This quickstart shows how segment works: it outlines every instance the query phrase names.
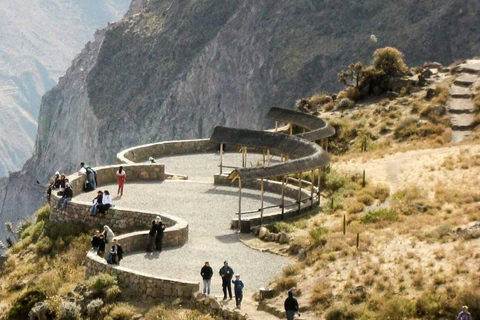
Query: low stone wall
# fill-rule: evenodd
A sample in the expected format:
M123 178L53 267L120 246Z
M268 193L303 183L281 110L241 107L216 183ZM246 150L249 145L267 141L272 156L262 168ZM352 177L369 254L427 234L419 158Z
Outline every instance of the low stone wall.
M148 297L156 299L171 299L178 298L187 299L191 298L193 294L199 290L199 282L191 282L174 279L170 279L157 277L120 266L108 265L105 260L97 255L92 250L87 254L86 279L99 273L108 273L114 275L118 278L119 284L122 288L130 289L142 297ZM129 242L125 238L120 240L122 246Z
M208 139L196 139L192 140L186 140L168 141L137 146L132 148L126 149L117 154L117 163L121 163L130 164L147 161L151 157L156 159L168 156L212 152L219 151L219 144L212 142Z
M263 223L267 224L283 220L291 219L308 211L315 207L319 206L320 202L315 192L313 202L310 199L311 194L310 190L302 189L301 194L302 201L300 207L296 206L290 207L290 209L286 209L282 217L281 208L277 211L268 213L264 212L263 219ZM256 214L242 215L241 233L249 233L252 227L260 225L260 213ZM281 194L282 190L282 183L277 181L268 180L264 180L264 188L265 192L270 192L278 194ZM214 175L214 185L223 185L233 187L238 187L238 182L234 182L227 180L227 175ZM285 184L285 197L291 198L297 200L298 198L298 186L291 184ZM242 182L242 187L249 189L260 190L260 180L249 180L251 181ZM234 218L231 222L231 228L238 228L238 219Z

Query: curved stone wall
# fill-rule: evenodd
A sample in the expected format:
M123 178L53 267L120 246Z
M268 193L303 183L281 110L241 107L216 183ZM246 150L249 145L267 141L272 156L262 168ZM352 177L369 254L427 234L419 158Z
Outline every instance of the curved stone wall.
M156 159L168 156L177 155L181 155L199 153L214 152L219 150L219 145L209 140L211 139L195 139L193 140L188 140L168 141L143 145L127 149L122 151L117 154L117 163L122 163L131 164L148 161L149 157L152 157Z

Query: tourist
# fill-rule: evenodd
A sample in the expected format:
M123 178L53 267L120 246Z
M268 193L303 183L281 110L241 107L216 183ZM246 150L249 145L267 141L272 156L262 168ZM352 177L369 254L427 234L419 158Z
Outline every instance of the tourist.
M150 229L149 236L149 242L147 248L147 252L152 252L154 243L155 241L155 248L156 250L162 252L163 235L165 227L162 221L160 216L157 216L152 222L151 231Z
M66 182L66 178L64 174L63 173L57 183L59 191L57 193L58 196L63 196L63 192L65 188Z
M149 161L152 163L156 163L156 161L153 157L149 157Z
M224 261L224 266L220 269L219 273L222 278L222 287L224 295L224 300L228 299L227 298L227 289L231 301L232 297L231 283L234 272L232 268L228 266L228 261Z
M97 193L97 195L92 201L93 204L90 211L90 216L96 216L98 207L103 204L103 192L99 190Z
M203 279L203 293L206 294L210 295L211 279L213 275L213 271L209 264L208 260L202 268L200 273Z
M297 299L293 296L293 294L292 290L288 290L288 299L287 297L284 303L284 307L286 312L287 320L293 320L296 312L297 314L299 309L299 308Z
M78 173L81 175L85 175L87 176L87 180L85 188L87 192L88 191L95 190L97 186L97 173L94 169L87 165L86 166L84 162L80 162L80 169Z
M105 213L112 205L112 199L110 194L108 190L105 190L102 197L102 203L98 205L97 206L97 211L101 214L105 214Z
M101 234L99 230L97 230L96 229L95 234L91 239L92 249L97 253L98 253L100 245L101 240L100 238Z
M103 257L105 253L106 241L106 240L103 233L100 233L99 238L99 245L97 253L99 256Z
M116 264L118 265L123 258L123 250L121 245L119 244L117 238L113 239L113 243L112 248L109 254L107 261L110 264Z
M72 200L73 196L73 188L68 179L66 177L65 182L65 187L63 192L63 196L57 201L57 205L56 208L61 211L65 211L66 209L67 203Z
M108 243L115 237L115 235L111 229L106 225L105 224L103 233L105 240L105 242Z
M458 320L472 320L471 314L468 311L468 306L463 306L462 311L458 314L457 319Z
M54 176L50 181L50 182L49 186L47 190L47 200L50 201L51 195L52 190L58 189L59 188L60 180L60 173L57 171L56 171Z
M236 274L235 276L235 280L231 280L234 285L235 298L236 302L236 307L240 309L241 308L241 304L243 297L243 292L244 284L240 279L240 274Z
M123 166L120 166L118 171L116 173L117 180L118 186L117 195L123 196L124 185L126 181L126 173L123 169Z

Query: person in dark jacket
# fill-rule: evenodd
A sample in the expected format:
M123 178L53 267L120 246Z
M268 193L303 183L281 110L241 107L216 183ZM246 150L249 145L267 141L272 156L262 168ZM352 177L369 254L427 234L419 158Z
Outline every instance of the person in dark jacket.
M95 234L91 239L91 241L92 249L97 253L99 249L101 240L100 237L100 231L96 229Z
M236 302L236 307L240 309L241 308L241 304L243 297L243 292L244 284L240 279L240 274L236 274L236 279L231 281L234 285L235 298Z
M297 314L299 309L299 308L297 299L293 296L293 294L292 290L288 290L288 297L285 301L284 303L284 307L286 312L287 320L293 320L296 312Z
M97 195L92 201L93 203L90 213L91 216L96 216L98 207L102 205L103 201L103 192L98 190Z
M153 245L155 241L155 244L156 250L162 252L163 235L165 227L162 221L160 216L157 216L152 222L152 226L150 231L149 234L149 242L147 248L147 252L152 252L153 250Z
M202 268L200 273L203 279L203 293L206 294L210 295L210 293L211 279L213 275L213 271L209 264L208 260Z
M108 258L107 262L111 264L116 264L118 265L123 258L123 249L116 238L114 239L113 240L113 245Z
M97 253L99 256L103 257L105 253L106 241L106 240L103 233L100 233L99 238L99 245Z
M472 318L470 312L468 310L468 306L463 306L462 311L458 314L457 319L458 320L472 320Z
M224 261L224 266L220 269L219 273L222 278L222 287L224 295L224 300L228 299L227 298L227 289L229 295L230 301L232 298L231 281L234 273L233 269L228 265L228 261Z

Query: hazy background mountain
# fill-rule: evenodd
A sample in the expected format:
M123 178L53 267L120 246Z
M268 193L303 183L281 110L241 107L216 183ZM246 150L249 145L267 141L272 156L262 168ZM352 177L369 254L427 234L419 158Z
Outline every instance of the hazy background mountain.
M421 65L426 61L438 61L445 64L477 55L480 49L480 36L477 31L480 24L480 2L459 0L444 1L424 0L389 1L375 0L316 1L308 0L140 0L130 10L137 13L96 33L95 41L87 45L57 85L43 97L39 119L39 127L34 154L21 171L0 182L0 199L4 199L0 211L0 222L18 219L33 212L43 201L44 190L35 186L35 180L46 183L55 170L73 172L81 160L93 165L113 163L117 152L125 147L162 140L208 137L216 124L260 129L268 125L263 118L270 107L292 107L295 100L322 91L339 89L336 74L354 61L370 62L373 51L378 47L395 46L405 53L406 62L410 65ZM377 44L370 41L371 33L378 38Z
M2 0L0 4L0 144L0 178L10 171L19 170L32 153L37 127L37 120L42 95L54 86L71 62L88 40L93 39L93 34L96 29L105 27L109 21L116 21L126 13L130 0Z

